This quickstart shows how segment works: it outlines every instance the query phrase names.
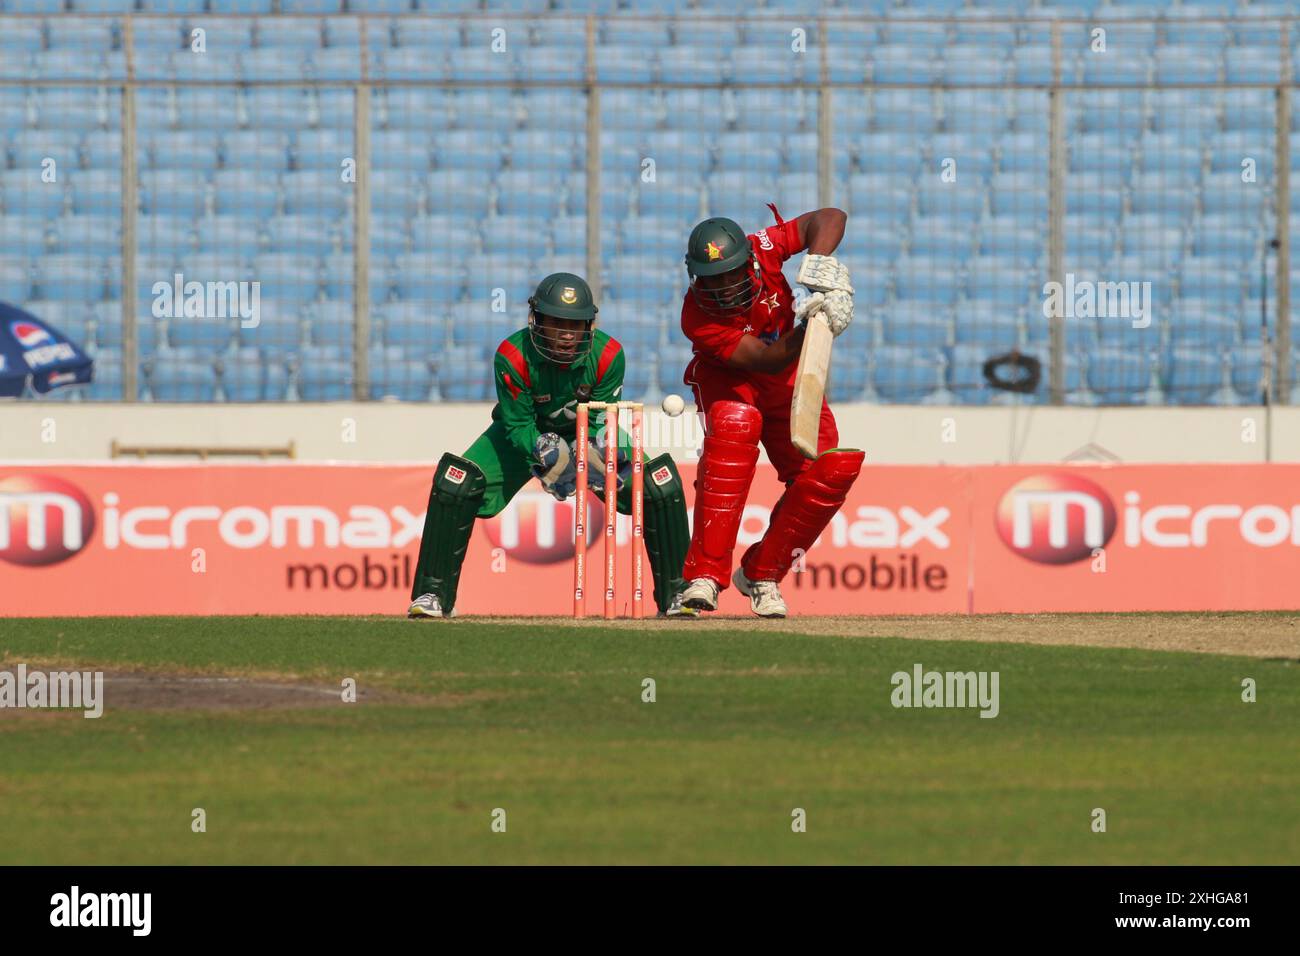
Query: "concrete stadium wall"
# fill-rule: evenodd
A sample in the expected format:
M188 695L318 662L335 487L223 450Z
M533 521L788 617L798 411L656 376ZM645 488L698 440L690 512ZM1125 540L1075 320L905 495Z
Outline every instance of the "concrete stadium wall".
M842 445L867 448L869 462L888 464L974 464L1051 462L1113 458L1129 462L1227 462L1300 461L1300 408L1148 408L1026 408L879 406L859 404L836 406ZM0 403L0 461L110 459L112 443L157 446L284 446L293 441L298 460L395 461L433 461L445 450L463 451L488 423L491 404L432 405L381 403L215 405L14 403ZM685 415L671 420L656 408L647 413L647 446L650 452L669 451L684 461L695 458L702 434L692 406Z

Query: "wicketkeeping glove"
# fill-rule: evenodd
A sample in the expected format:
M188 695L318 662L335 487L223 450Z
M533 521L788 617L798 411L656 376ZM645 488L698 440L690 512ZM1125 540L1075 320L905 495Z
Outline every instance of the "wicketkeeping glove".
M558 500L564 501L576 491L576 465L571 454L569 445L555 433L543 433L537 438L534 451L537 462L531 465L531 471L539 480L546 491Z
M597 441L588 443L588 483L590 488L603 492L605 487L605 429L601 428L597 433ZM617 450L616 476L617 480L616 494L621 491L630 479L632 468L631 458L625 449L620 445ZM576 440L571 447L571 454L576 456Z
M851 324L853 317L853 288L851 284L848 268L835 257L807 254L801 262L796 280L812 291L796 309L795 314L796 320L802 322L818 312L823 313L834 336L838 336Z

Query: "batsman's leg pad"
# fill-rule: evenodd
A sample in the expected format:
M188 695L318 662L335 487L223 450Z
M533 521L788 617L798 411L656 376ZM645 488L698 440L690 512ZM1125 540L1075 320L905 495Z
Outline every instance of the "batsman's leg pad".
M745 503L757 464L762 426L762 414L753 405L733 401L717 401L709 409L707 434L703 443L703 454L697 471L693 534L683 573L688 580L706 576L725 589L730 580L732 556Z
M425 593L433 593L438 597L444 613L449 615L454 606L462 565L472 532L476 515L485 495L486 479L479 467L467 458L448 453L443 455L435 470L421 542L411 600Z
M690 533L686 510L683 482L672 458L666 453L648 461L644 466L645 546L653 580L655 602L660 612L666 612L674 596L686 585L682 575L683 564L690 544Z
M761 540L748 549L741 562L742 571L748 579L782 581L798 553L805 554L844 502L861 468L866 453L853 449L833 449L822 454L792 483L774 508L768 530Z

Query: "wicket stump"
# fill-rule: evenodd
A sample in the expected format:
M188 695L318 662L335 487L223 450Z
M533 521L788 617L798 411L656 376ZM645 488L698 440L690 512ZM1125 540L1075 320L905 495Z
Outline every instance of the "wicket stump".
M575 548L574 583L574 617L586 617L587 540L588 534L588 446L589 416L591 411L604 411L606 435L604 470L605 480L605 565L604 618L617 618L617 462L619 413L626 410L631 416L632 462L631 488L632 548L632 618L644 618L643 593L644 492L643 459L643 404L638 402L579 403L576 411L575 460L576 480L574 532Z

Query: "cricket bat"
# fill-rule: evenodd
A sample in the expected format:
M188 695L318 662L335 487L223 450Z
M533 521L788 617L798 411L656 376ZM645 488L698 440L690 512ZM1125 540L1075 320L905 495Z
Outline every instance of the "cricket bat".
M825 392L834 337L824 313L820 309L808 317L804 341L801 349L791 407L791 442L808 458L817 458L820 417Z

